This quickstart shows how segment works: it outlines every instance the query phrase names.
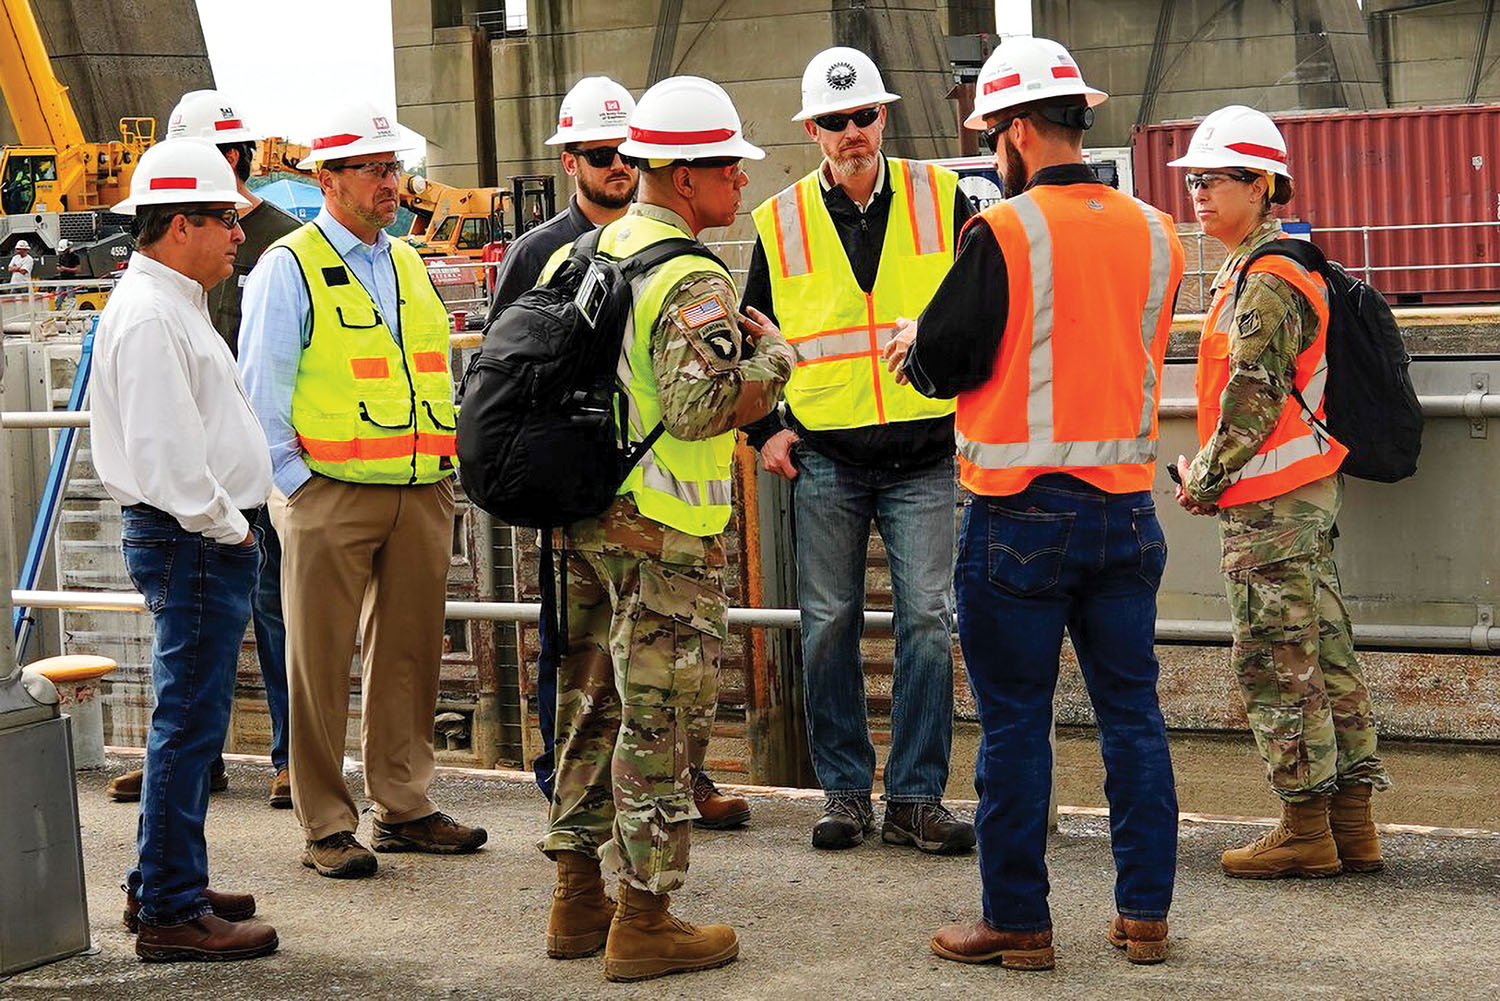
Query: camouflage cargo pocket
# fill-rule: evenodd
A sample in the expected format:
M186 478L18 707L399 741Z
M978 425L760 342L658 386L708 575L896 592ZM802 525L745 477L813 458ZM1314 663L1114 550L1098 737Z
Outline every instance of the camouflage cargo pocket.
M672 566L645 560L640 567L639 604L622 691L623 700L631 705L690 707L711 705L717 696L717 671L727 628L728 600L720 585L718 571L710 568Z

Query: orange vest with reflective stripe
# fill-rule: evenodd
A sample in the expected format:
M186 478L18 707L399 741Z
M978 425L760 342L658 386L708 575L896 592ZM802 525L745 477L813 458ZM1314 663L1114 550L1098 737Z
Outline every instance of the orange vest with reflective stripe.
M323 475L348 482L394 485L427 484L451 476L455 467L455 424L447 313L417 252L402 240L390 241L400 312L401 344L397 343L373 298L349 269L315 223L310 222L272 245L289 248L300 266L311 304L311 335L300 356L290 414L308 468Z
M1039 474L1064 472L1114 494L1150 490L1157 447L1160 380L1176 291L1184 270L1184 255L1171 216L1102 184L1040 185L985 210L969 224L990 226L1006 264L1008 313L991 377L983 386L958 396L956 426L962 485L978 495L1003 496L1020 492Z
M1324 431L1313 427L1296 396L1289 394L1276 427L1256 455L1230 477L1230 484L1216 502L1223 507L1274 498L1337 472L1348 449ZM1230 343L1235 334L1235 272L1218 293L1207 315L1200 340L1196 382L1199 447L1211 440L1221 418L1223 394L1231 376ZM1319 323L1315 339L1297 358L1293 383L1318 422L1326 424L1323 399L1327 373L1326 348L1329 320L1328 290L1321 276L1310 273L1286 256L1270 255L1253 262L1251 274L1270 274L1283 279L1311 303Z

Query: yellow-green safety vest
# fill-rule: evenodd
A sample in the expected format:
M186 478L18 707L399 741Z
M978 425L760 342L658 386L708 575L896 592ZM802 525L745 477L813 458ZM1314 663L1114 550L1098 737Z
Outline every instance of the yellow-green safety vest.
M953 400L929 400L907 385L898 385L881 357L901 317L917 319L952 265L954 209L958 178L954 171L928 163L887 157L887 179L892 196L876 282L868 295L860 288L822 196L818 169L759 205L751 215L766 253L777 322L798 356L784 396L799 423L812 430L853 428L953 414Z
M664 431L621 484L618 494L631 496L641 513L654 521L687 534L704 537L720 534L727 526L731 512L731 464L734 446L733 431L699 441L681 440ZM631 440L640 441L662 420L659 390L651 355L651 334L667 296L689 275L706 272L722 275L732 289L734 281L719 263L692 254L671 259L634 283L634 304L624 332L618 374L627 392ZM617 258L628 257L664 240L688 236L673 225L646 216L630 214L603 227L596 250ZM553 255L542 276L543 283L571 252L571 244Z
M309 222L272 245L291 250L300 267L311 301L311 335L300 356L292 402L291 420L309 470L332 478L357 483L397 485L430 484L450 476L455 468L455 419L447 313L417 252L403 241L391 241L390 250L396 278L401 338L398 346L371 293L367 292L315 223Z

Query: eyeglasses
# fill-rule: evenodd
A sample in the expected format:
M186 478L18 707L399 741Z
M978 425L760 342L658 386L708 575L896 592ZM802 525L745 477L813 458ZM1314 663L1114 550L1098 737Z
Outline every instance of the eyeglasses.
M997 152L1000 135L1007 131L1014 122L1030 116L1030 111L1018 113L1003 119L984 131L982 135L984 142L991 153Z
M222 209L201 209L183 210L180 214L190 217L214 218L221 222L226 230L232 230L238 225L240 217L237 209L231 207Z
M833 113L815 116L812 119L817 126L827 131L834 132L843 132L851 120L858 128L866 128L875 122L880 113L880 106L875 106L861 109L846 113Z
M619 153L619 149L616 145L591 148L579 148L569 147L566 151L586 161L590 166L600 169L610 167ZM627 160L625 166L633 166Z
M1254 175L1245 170L1234 172L1212 172L1190 173L1186 174L1184 179L1187 190L1191 193L1201 188L1211 188L1222 182L1232 180L1247 183L1256 179Z
M400 162L396 160L376 161L357 164L326 165L327 169L337 171L357 171L362 177L373 180L381 180L389 176L399 176L402 168Z

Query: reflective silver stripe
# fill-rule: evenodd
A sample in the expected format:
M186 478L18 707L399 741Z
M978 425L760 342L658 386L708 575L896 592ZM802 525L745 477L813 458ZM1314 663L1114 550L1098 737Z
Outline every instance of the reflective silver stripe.
M1053 256L1050 232L1042 211L1030 195L1024 194L1008 201L1016 213L1028 240L1033 300L1032 313L1032 340L1028 363L1029 392L1027 404L1028 436L1032 442L1050 442L1054 438L1052 389L1053 377L1052 337L1054 320L1053 295Z
M1228 477L1229 483L1234 484L1244 479L1251 479L1272 474L1303 460L1327 453L1330 449L1327 438L1315 433L1294 439L1253 457L1237 471Z
M902 161L902 168L907 180L907 193L915 226L913 236L916 252L919 256L944 251L942 223L931 175L931 166L923 162Z
M1101 441L986 443L973 441L956 431L958 453L971 463L984 469L1003 469L1025 467L1091 467L1126 463L1135 464L1155 461L1157 451L1157 441L1134 438Z
M794 277L808 274L811 270L810 249L804 237L797 197L799 183L777 194L774 204L778 233L779 250L785 277Z
M868 330L864 328L837 334L821 334L793 341L792 345L797 355L799 365L813 363L824 359L846 357L862 354L872 354ZM876 330L876 351L881 350L893 339L896 329L896 325L877 325Z
M657 456L652 452L643 457L637 465L642 473L643 485L650 489L671 495L692 506L704 506L703 494L699 482L680 480L658 462ZM706 480L707 505L728 506L732 501L732 488L730 480Z
M1144 202L1135 200L1146 219L1150 238L1150 260L1148 293L1142 318L1141 334L1145 356L1145 372L1143 402L1140 425L1140 437L1149 437L1156 408L1154 393L1157 383L1157 377L1152 356L1152 345L1165 303L1171 262L1170 249L1164 224L1155 210Z

